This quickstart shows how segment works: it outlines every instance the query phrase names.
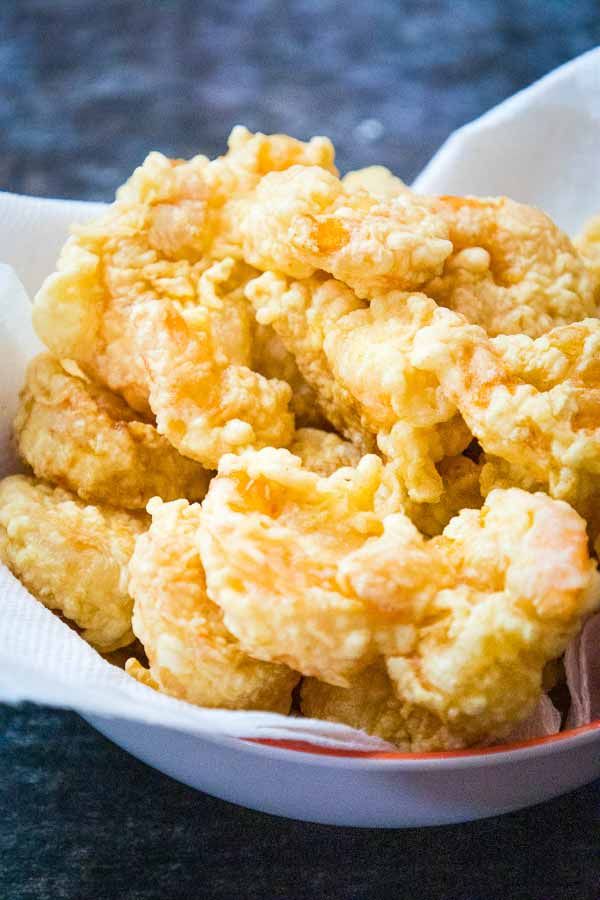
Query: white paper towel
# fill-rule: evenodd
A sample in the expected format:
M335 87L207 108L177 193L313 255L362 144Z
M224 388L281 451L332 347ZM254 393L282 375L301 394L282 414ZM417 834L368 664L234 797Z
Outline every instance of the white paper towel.
M575 230L585 218L600 209L600 48L566 65L452 135L414 184L417 189L429 193L505 194L543 208L567 230ZM383 749L390 745L344 726L267 713L199 709L156 692L140 684L104 660L60 620L38 603L6 569L0 566L0 699L11 701L28 700L97 714L155 723L198 734L304 740L347 749ZM54 266L70 223L87 221L97 215L102 205L37 199L0 193L0 258L5 265L0 265L0 475L15 470L16 463L9 438L10 425L26 362L40 348L31 328L28 300Z

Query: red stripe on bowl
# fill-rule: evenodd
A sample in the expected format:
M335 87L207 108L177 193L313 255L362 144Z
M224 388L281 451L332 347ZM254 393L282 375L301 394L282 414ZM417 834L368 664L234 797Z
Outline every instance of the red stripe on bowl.
M395 751L375 751L345 750L321 746L304 741L250 738L243 739L251 743L299 752L338 757L373 759L417 760L422 759L446 759L496 754L518 749L528 748L561 741L567 738L595 730L600 730L600 718L586 725L564 731L557 734L532 739L525 741L477 749L468 749L453 751L442 751L422 753L410 753Z

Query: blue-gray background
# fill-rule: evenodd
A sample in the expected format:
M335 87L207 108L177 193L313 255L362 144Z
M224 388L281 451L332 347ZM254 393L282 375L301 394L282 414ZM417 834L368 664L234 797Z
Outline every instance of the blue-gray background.
M410 181L453 129L562 63L600 42L600 6L591 0L422 0L292 0L242 0L222 3L107 0L0 0L0 188L30 194L106 200L150 148L180 156L221 152L230 127L238 121L264 131L286 131L301 137L324 132L335 140L342 169L380 161ZM233 807L191 791L146 768L103 739L72 713L0 707L0 897L4 900L189 900L218 898L372 900L379 898L577 900L600 897L600 790L597 784L536 809L468 826L407 832L350 831L283 821Z

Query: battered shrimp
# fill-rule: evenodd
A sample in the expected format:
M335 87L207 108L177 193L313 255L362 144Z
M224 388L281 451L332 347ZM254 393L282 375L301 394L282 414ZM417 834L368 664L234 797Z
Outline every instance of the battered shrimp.
M194 500L202 499L207 489L210 474L196 463L180 456L150 423L143 421L121 398L81 377L69 373L51 356L44 354L34 359L28 369L15 424L19 453L36 475L72 491L85 500L127 508L144 508L151 497L157 495L166 500L184 496Z
M306 717L342 723L379 737L394 744L403 752L430 752L460 748L465 744L460 734L453 734L451 727L435 715L422 708L398 699L384 664L380 662L366 669L353 679L350 687L341 687L328 684L315 678L303 679L300 695L301 711Z
M247 269L229 258L194 273L175 290L171 282L172 298L153 299L150 293L122 308L115 306L116 318L106 311L103 327L119 327L124 335L109 344L112 349L106 360L113 360L112 350L125 354L122 340L130 342L128 354L134 353L135 363L144 373L144 403L137 405L151 408L156 417L158 430L183 453L209 467L215 467L218 460L211 448L222 447L224 452L237 450L240 446L260 446L271 443L288 443L293 427L288 407L291 391L285 383L277 379L269 380L251 370L253 312L242 293ZM171 362L174 358L180 374L185 372L186 380L177 390L182 409L170 408L166 420L163 404L165 397L173 403ZM130 397L115 367L117 382L113 388ZM216 433L212 432L211 404L218 413L215 424ZM161 328L158 341L154 330L156 323ZM269 423L263 435L262 424L266 419ZM276 437L278 426L283 438ZM183 289L186 284L189 289L187 296Z
M272 172L262 178L254 191L231 203L225 232L234 235L233 245L225 248L231 255L240 255L257 269L277 271L297 279L310 277L318 270L324 270L353 289L359 297L364 298L392 289L413 290L441 272L444 261L452 251L446 223L432 201L406 191L393 197L370 193L362 189L347 189L339 179L319 166L293 166L282 172Z
M315 392L320 408L335 428L365 453L375 449L375 436L363 421L359 403L334 376L324 350L325 335L336 321L350 311L363 308L365 304L347 287L334 279L317 276L303 281L293 281L275 273L268 272L246 284L245 294L253 305L258 323L272 328L280 337L288 351L295 357L300 372Z
M138 539L131 562L129 589L134 599L133 630L143 645L150 664L149 672L130 666L135 677L173 696L201 706L234 709L257 709L288 713L291 705L291 694L299 676L285 666L254 660L242 652L238 643L224 626L222 612L207 596L203 570L196 544L196 533L202 527L200 505L177 500L164 504L157 498L148 505L153 520L149 531Z
M150 374L150 405L156 416L157 428L181 454L197 460L208 468L215 468L222 454L250 447L288 444L294 432L294 419L288 408L292 390L285 381L268 380L246 366L229 363L213 342L209 321L204 323L198 318L192 331L178 312L159 303L148 303L140 307L135 318L140 342L145 348L144 358Z
M158 301L170 311L188 315L190 329L197 306L202 317L210 317L211 334L220 354L239 365L251 366L251 317L239 289L251 270L239 263L224 280L222 268L215 273L222 286L215 304L214 278L203 274L213 266L213 245L221 226L222 209L227 200L253 188L267 171L299 163L325 167L334 172L332 145L320 137L305 144L283 135L251 135L244 129L233 129L227 154L211 162L201 155L187 161L169 159L154 152L117 193L117 200L100 220L78 228L61 253L56 273L48 278L34 301L33 320L37 333L57 358L74 359L88 376L124 397L133 409L148 414L151 388L145 351L137 329L139 307ZM271 402L280 389L276 383L272 390L264 386L260 394Z
M82 637L104 654L129 644L135 639L131 630L132 601L127 591L127 566L137 537L147 526L146 517L107 507L86 505L70 493L24 476L11 476L0 482L0 558L32 594L50 609L59 611L81 630Z
M363 422L377 437L378 446L387 459L398 461L411 499L420 502L436 502L441 496L444 485L434 465L447 456L456 456L472 441L470 432L457 412L456 406L443 392L436 377L415 367L410 360L410 351L418 331L429 323L436 310L435 303L420 293L409 295L398 292L391 292L373 300L368 308L350 312L331 324L324 339L324 350L333 374L359 404Z
M452 520L441 536L426 541L403 513L380 517L375 510L383 465L377 457L365 456L355 469L341 469L327 479L301 469L300 461L287 451L270 449L225 457L203 504L203 524L198 539L210 596L223 608L225 625L254 657L279 662L339 687L350 687L354 678L383 657L398 700L438 718L452 733L452 741L467 744L503 735L531 711L541 692L544 663L559 656L585 615L600 603L600 579L588 555L584 521L566 504L516 489L492 492L481 510L466 510Z
M344 440L335 433L313 428L302 428L297 430L289 449L291 453L301 459L303 468L310 470L324 476L330 475L343 466L352 467L357 465L361 457L360 449L348 441Z
M337 572L341 558L362 546L367 537L382 533L381 519L373 511L375 493L381 482L382 461L376 456L365 456L355 468L340 468L327 479L302 468L300 459L287 451L270 449L224 457L202 507L203 528L197 534L209 595L223 608L225 625L238 639L245 650L258 659L281 662L308 675L313 674L340 685L379 656L373 633L373 617L365 604L338 586Z
M600 319L588 319L572 325L560 327L535 340L522 336L508 336L490 341L484 331L448 310L438 309L431 324L416 335L412 356L413 364L437 377L446 396L456 405L488 456L496 457L508 464L516 483L529 487L543 487L551 496L569 501L584 513L588 511L585 499L597 495L600 475L600 384L597 360L600 352Z
M454 732L451 725L427 710L398 699L392 682L384 666L379 663L367 669L354 678L349 688L333 686L314 678L303 679L300 695L301 712L307 717L342 723L379 737L393 744L403 752L429 752L458 749L464 746L464 740L459 731ZM533 711L501 738L512 744L560 731L561 717L546 693L542 693ZM497 739L490 738L486 743L497 743ZM544 689L548 690L544 673Z
M541 211L506 198L440 197L439 208L447 223L454 251L446 260L443 273L423 287L423 291L440 303L463 315L471 322L482 326L491 335L524 333L534 338L557 326L571 323L596 313L591 280L585 264L568 237Z
M428 543L432 569L435 561L450 574L438 580L438 592L421 622L417 647L410 654L388 654L387 669L399 698L439 716L467 744L504 737L518 721L530 714L543 688L544 664L560 656L588 613L600 603L600 581L595 565L588 557L585 523L568 505L541 495L513 489L491 492L482 510L465 510L451 521L442 534ZM391 527L389 542L384 534L379 547L372 541L354 556L350 578L360 589L362 596L388 609L385 586L396 581L394 570L399 555Z
M437 308L435 302L421 294L394 292L375 298L368 307L348 288L334 279L313 278L295 282L270 272L247 284L246 293L255 308L258 321L272 325L294 355L306 379L315 389L322 409L336 428L364 452L373 451L376 442L386 459L399 461L411 501L436 503L441 497L443 485L435 464L447 456L455 456L468 446L472 436L452 403L448 401L435 377L419 370L410 362L410 349L418 331L431 320Z

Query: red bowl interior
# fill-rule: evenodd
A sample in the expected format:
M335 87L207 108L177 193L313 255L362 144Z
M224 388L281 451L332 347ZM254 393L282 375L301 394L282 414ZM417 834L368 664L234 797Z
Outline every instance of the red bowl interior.
M513 750L559 742L569 737L600 729L600 718L588 724L552 735L509 744L504 744L485 748L421 753L410 753L395 751L373 751L347 750L324 747L305 741L267 739L247 739L249 742L299 752L338 757L373 759L409 760L430 759L445 759L495 754Z

